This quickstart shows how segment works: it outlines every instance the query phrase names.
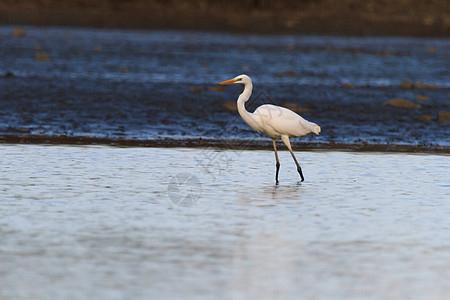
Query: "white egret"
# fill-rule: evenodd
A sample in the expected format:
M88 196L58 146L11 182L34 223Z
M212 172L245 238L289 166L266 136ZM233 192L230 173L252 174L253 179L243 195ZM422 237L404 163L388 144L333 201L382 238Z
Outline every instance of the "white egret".
M276 184L278 184L278 176L280 165L277 153L276 144L276 140L282 140L289 150L296 164L298 172L303 182L304 180L302 170L292 150L289 138L303 136L312 133L319 135L321 128L316 124L306 120L294 112L286 108L269 104L261 105L252 113L248 112L245 107L245 104L249 99L251 95L253 86L250 77L244 74L217 84L222 85L239 83L244 85L244 90L239 96L237 103L238 112L244 121L252 128L258 132L262 132L269 136L272 140L276 159Z

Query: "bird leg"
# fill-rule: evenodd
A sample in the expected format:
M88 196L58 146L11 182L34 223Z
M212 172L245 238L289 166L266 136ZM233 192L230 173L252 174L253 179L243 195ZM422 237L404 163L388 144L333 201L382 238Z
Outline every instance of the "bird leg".
M282 136L281 138L282 140L285 144L289 150L297 166L297 170L301 178L302 183L304 181L304 177L302 171L302 170L293 152L290 144L289 137L287 136Z
M273 138L273 144L274 150L276 161L276 184L277 186L279 182L278 177L280 165L279 160L277 153L276 144L276 142Z

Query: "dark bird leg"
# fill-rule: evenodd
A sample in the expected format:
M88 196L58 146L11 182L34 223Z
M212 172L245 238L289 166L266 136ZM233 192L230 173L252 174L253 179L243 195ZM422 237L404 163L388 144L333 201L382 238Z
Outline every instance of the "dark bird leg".
M276 144L276 142L273 138L273 144L274 150L276 161L276 184L277 186L279 182L278 177L280 165L279 160L277 153Z
M283 141L289 150L297 166L297 170L301 178L302 183L304 181L304 177L302 171L302 170L293 152L290 144L289 137L287 136L283 136L281 137Z

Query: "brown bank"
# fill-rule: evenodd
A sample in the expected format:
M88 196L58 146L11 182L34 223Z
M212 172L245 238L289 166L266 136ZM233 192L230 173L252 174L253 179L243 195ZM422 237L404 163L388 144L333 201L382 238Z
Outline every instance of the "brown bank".
M450 36L450 0L400 0L396 1L372 0L363 1L357 0L282 0L278 1L258 0L230 0L226 1L212 0L52 0L20 0L10 1L0 0L0 24L51 25L130 28L167 29L217 30L265 33L302 33L358 35L399 35L422 36Z
M178 139L165 138L161 139L143 140L117 139L103 138L80 136L52 135L25 135L0 135L0 144L36 144L59 145L99 145L137 147L184 147L195 148L199 147L204 148L213 148L233 150L273 150L272 141L268 140L251 141L239 139L224 140L196 138ZM325 143L314 143L293 141L292 145L300 151L311 150L327 150L350 151L377 152L398 152L421 153L441 153L446 154L450 153L450 147L438 145L415 145L393 144L370 144L366 142L348 144L331 142ZM283 150L287 148L282 147Z

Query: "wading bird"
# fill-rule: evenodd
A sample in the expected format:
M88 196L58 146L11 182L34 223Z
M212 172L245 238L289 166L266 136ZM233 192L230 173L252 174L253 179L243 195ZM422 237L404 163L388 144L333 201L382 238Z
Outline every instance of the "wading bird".
M306 120L294 112L286 108L269 104L261 105L252 113L248 112L245 107L245 104L249 99L251 95L253 86L250 77L246 75L240 75L235 78L218 83L220 85L239 83L244 85L244 90L239 96L237 102L238 111L243 120L252 128L258 132L263 132L272 139L276 161L276 184L279 184L278 176L280 165L277 153L276 144L276 140L282 140L289 150L296 164L298 172L303 182L304 180L302 170L292 150L289 138L303 136L312 133L319 135L321 128L316 124Z

